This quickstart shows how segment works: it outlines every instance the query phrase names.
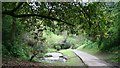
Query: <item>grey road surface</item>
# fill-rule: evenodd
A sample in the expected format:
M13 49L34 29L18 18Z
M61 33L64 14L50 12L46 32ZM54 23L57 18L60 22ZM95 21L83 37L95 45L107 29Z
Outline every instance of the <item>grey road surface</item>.
M110 68L111 65L102 60L101 60L98 58L92 55L85 52L84 52L77 50L72 50L75 54L79 56L82 60L89 68L95 66L93 67L104 66L102 67L104 68L104 67L107 68L105 67Z

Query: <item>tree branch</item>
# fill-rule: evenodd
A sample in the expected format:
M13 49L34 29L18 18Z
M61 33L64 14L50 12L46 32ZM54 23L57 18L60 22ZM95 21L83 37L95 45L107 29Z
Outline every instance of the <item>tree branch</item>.
M47 16L35 14L23 14L17 15L13 13L10 12L12 11L5 11L7 12L2 12L3 14L12 16L18 18L28 17L35 16L41 17L47 19L54 20L59 22L63 22L69 25L74 26L76 25L74 25L69 23L59 19L50 17L51 16Z
M19 2L18 5L10 12L15 12L16 10L20 8L20 5L21 7L24 2Z
M7 11L3 11L2 14L9 15L14 17L19 18L27 17L36 16L48 19L53 20L60 22L63 22L69 25L74 26L76 25L71 24L60 19L49 17L51 16L47 16L35 14L24 14L16 15L14 12L20 8L20 6L25 2L19 2L19 3L16 8L12 9L14 10Z
M88 23L91 29L90 17L89 13L87 12L83 6L79 3L78 3L80 7L81 7L83 11L81 12L84 14L86 14L86 17L87 16L89 20L88 19ZM85 15L84 15L84 16L85 16Z

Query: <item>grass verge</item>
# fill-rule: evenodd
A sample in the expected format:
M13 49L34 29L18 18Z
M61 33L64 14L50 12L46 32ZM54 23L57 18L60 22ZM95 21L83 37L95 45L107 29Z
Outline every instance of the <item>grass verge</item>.
M82 51L83 51L88 53L92 55L94 55L99 58L99 59L104 60L109 63L114 63L112 64L117 63L119 62L118 55L117 57L118 53L114 52L102 52L97 48L91 47L93 48L86 47L83 45L80 46L76 49Z
M60 52L65 56L67 57L67 62L61 63L58 64L69 66L84 66L84 65L78 56L76 56L74 52L70 49L66 49L68 50L62 50L58 52Z

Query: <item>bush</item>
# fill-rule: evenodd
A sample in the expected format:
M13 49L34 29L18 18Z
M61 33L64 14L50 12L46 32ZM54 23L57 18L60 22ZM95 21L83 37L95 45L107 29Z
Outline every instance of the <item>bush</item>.
M54 44L54 49L57 49L58 52L61 48L60 44Z

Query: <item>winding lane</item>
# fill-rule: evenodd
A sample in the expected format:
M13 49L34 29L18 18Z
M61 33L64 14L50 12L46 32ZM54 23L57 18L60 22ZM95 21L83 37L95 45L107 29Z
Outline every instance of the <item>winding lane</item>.
M84 52L77 50L72 50L75 54L79 56L80 59L81 57L81 59L85 64L86 65L90 68L90 67L95 66L104 66L102 67L104 68L105 67L106 68L106 67L109 68L111 68L109 66L111 65L105 62L106 61L101 60L98 58L85 52Z

